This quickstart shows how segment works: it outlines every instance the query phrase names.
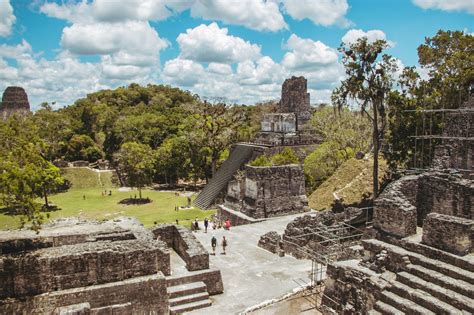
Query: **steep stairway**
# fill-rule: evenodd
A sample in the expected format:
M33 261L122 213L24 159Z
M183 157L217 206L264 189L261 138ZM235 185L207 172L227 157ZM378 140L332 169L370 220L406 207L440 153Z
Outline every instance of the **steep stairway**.
M214 176L204 188L194 201L194 205L202 209L206 209L210 207L218 196L220 192L224 189L235 173L240 167L250 159L255 148L255 145L236 144L229 157L218 170Z
M176 314L180 314L194 310L210 306L212 303L209 298L209 295L207 291L207 287L205 283L200 281L182 284L174 285L167 288L170 310L170 315Z
M430 252L425 248L420 246L404 246L404 248L377 240L367 240L363 242L365 248L371 251L382 249L402 257L407 262L396 275L395 279L384 290L380 292L379 299L375 304L371 314L474 314L474 273L471 269L474 265L471 259L452 256L437 256L435 260L425 255Z

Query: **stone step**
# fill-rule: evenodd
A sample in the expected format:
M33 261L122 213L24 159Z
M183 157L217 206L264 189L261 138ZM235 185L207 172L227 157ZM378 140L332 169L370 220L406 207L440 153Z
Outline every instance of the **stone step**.
M209 296L208 292L200 292L198 293L177 297L175 298L169 299L169 304L171 307L179 305L181 305L189 303L204 300L208 300Z
M381 301L392 306L401 311L408 314L425 315L434 315L435 313L421 306L390 291L381 291Z
M436 284L443 288L445 288L454 291L472 299L474 298L474 285L462 280L453 278L433 270L424 267L419 265L408 264L405 268L409 273L414 275L428 282Z
M455 312L455 311L460 312L460 310L465 310L470 312L474 312L474 300L459 293L430 282L428 282L414 275L407 272L401 272L397 274L397 280L416 292L422 295L435 297L437 306L442 307L440 310Z
M197 281L199 282L195 282L183 284L175 286L168 287L167 290L168 295L170 299L187 295L189 295L197 293L207 292L207 287L205 283L201 281Z
M180 314L194 310L207 307L212 305L212 304L211 300L207 299L205 300L199 301L170 307L170 314L172 315L176 314Z
M474 273L452 265L423 256L422 255L413 253L414 254L409 254L409 258L412 264L416 264L438 272L453 278L465 281L469 283L474 284Z
M373 309L369 311L368 310L368 315L380 315L383 314L378 311Z
M405 313L394 307L381 301L377 301L374 306L374 310L379 314L390 315L404 315Z
M459 314L462 312L460 310L442 301L423 290L414 288L403 283L398 281L397 281L391 283L391 286L387 289L394 293L411 301L416 304L434 312L437 314ZM397 274L397 280L399 279L399 274Z
M407 256L412 264L420 265L424 267L438 272L442 274L447 275L452 278L458 279L474 284L474 272L467 270L469 268L461 268L454 265L439 260L435 260L413 251L410 251L402 247L374 239L364 240L362 242L364 249L373 252L378 252L384 249L402 257ZM466 267L471 265L469 258L463 258L459 257L453 258L451 254L444 253L444 256L450 257L457 265L461 265L462 262ZM418 251L422 251L419 248L425 249L427 246L418 246L412 245L416 249L418 248ZM436 255L431 257L437 257Z

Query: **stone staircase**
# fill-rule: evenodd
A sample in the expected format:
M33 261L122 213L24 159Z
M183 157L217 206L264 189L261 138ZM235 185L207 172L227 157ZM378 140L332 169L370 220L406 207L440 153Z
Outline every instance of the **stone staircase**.
M167 291L169 300L170 314L180 314L194 310L210 306L212 303L210 299L207 291L207 287L205 283L200 281L183 284L172 285L174 283L169 284Z
M377 240L367 240L363 242L365 249L374 252L385 249L396 257L401 257L405 263L386 287L380 293L373 309L369 314L469 314L474 313L474 265L472 257L464 258L445 253L434 256L437 260L427 257L437 253L437 251L421 244L404 244L394 245Z
M227 183L231 180L237 170L250 159L255 148L255 146L243 144L236 144L229 157L218 170L214 176L204 188L194 201L194 205L202 209L206 209L210 207L221 191L226 188Z

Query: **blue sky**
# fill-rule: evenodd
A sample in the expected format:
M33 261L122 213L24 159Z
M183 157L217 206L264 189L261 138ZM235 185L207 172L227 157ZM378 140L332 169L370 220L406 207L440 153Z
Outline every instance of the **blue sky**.
M474 0L238 0L126 0L52 1L0 0L0 91L10 85L24 86L34 110L42 102L56 102L56 108L67 105L91 92L105 88L113 88L134 82L143 83L168 84L186 89L205 97L224 97L233 102L250 104L279 97L281 84L285 78L294 75L303 75L307 77L313 103L328 101L333 88L337 86L344 74L337 48L342 41L349 43L362 35L372 39L386 38L392 46L387 52L399 59L400 66L417 65L416 49L427 36L432 36L439 30L462 30L471 34L474 30Z

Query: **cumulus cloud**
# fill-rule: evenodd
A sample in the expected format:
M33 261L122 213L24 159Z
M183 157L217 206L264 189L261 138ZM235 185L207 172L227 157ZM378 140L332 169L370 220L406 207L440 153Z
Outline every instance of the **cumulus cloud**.
M177 58L167 61L165 64L162 75L164 80L171 83L177 84L181 86L186 87L192 86L199 82L199 80L205 75L204 67L200 64L191 60Z
M349 7L347 0L320 0L316 1L312 0L283 0L284 6L287 13L293 18L298 20L309 19L314 23L319 25L328 26L335 24L345 27L351 24L345 17Z
M64 28L61 38L61 45L64 50L76 55L100 55L102 74L109 79L130 79L149 74L160 67L159 56L160 51L168 46L168 41L161 38L155 29L151 27L148 20L162 20L171 14L164 1L158 1L148 0L144 1L134 0L126 1L118 6L116 2L104 0L96 0L92 2L83 1L79 3L67 2L62 4L52 3L44 3L40 9L43 13L56 18L67 20L71 25Z
M474 14L474 1L470 0L412 0L414 4L424 9L437 9L447 11L466 11L467 13Z
M161 0L131 0L123 1L119 3L115 1L105 0L95 0L90 3L88 1L74 2L68 2L61 4L53 2L47 2L40 7L40 12L52 17L65 20L74 23L89 23L93 21L106 22L114 22L132 20L144 21L153 20L163 20L172 15L172 11L167 6L167 1Z
M375 42L377 40L387 40L386 35L383 31L379 30L370 30L366 32L360 29L350 29L342 38L342 42L349 45L355 43L358 39L363 37L367 37L369 43ZM395 46L395 43L391 41L387 41L388 43L391 47Z
M303 39L294 34L292 34L287 41L286 46L291 51L285 54L282 63L288 69L309 69L320 68L338 61L337 50L326 45L319 41L314 41L310 39Z
M240 38L228 35L228 28L221 28L214 22L209 25L202 24L179 35L177 39L181 52L181 57L185 59L189 59L202 62L233 63L239 61L258 58L260 55L260 47Z
M16 18L13 12L13 8L10 3L9 0L0 0L0 37L5 37L10 35L12 27L16 20Z
M195 1L187 1L193 17L200 17L209 20L215 20L217 19L229 24L233 24L242 25L255 30L272 31L288 28L279 9L279 5L276 1L254 0L241 0L237 1L219 0L199 0Z

